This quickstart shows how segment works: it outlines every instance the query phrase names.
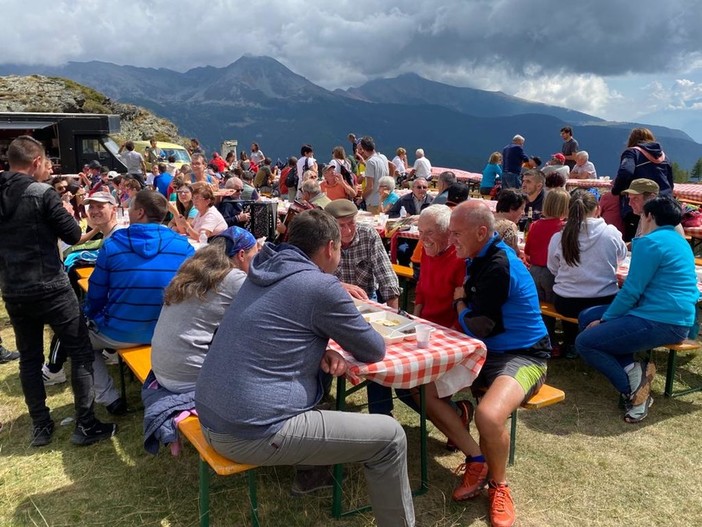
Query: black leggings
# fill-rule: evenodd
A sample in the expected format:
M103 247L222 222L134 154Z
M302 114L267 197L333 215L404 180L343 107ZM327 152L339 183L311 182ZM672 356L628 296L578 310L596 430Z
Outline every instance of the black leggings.
M612 295L603 297L591 298L572 298L562 297L554 293L554 308L561 315L572 318L577 318L581 311L587 308L600 305L609 305L614 299L616 295ZM564 346L573 345L578 332L578 326L570 323L563 322Z

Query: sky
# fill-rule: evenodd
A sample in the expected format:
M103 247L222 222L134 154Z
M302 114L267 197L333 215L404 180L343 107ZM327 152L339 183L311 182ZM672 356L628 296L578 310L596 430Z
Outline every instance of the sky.
M245 54L271 56L295 72L328 89L353 87L375 78L394 77L407 71L443 83L494 91L582 111L608 120L644 122L681 128L702 143L702 0L590 0L565 2L553 0L331 0L188 0L165 0L105 2L97 0L2 0L3 30L0 63L61 65L66 62L98 60L120 64L185 71L200 66L224 67Z

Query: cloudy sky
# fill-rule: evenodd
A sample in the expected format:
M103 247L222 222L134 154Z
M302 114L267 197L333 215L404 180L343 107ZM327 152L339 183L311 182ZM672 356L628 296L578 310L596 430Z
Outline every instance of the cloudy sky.
M98 60L145 67L161 67L182 71L203 65L226 66L244 54L272 56L297 73L328 89L354 87L374 77L393 77L407 71L453 85L500 91L527 99L568 107L612 120L641 121L680 127L702 143L702 0L590 0L565 2L553 0L351 0L206 0L165 0L105 2L96 0L3 0L3 44L0 48L0 63L57 65L69 61Z

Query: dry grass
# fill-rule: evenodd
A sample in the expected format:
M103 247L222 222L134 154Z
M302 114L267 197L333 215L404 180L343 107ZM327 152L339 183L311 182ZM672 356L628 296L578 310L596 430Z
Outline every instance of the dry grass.
M702 508L699 491L702 486L702 438L700 434L702 393L671 400L662 398L663 376L658 376L653 390L657 400L647 421L638 426L626 425L621 419L614 391L605 380L579 361L556 360L551 366L549 383L566 390L566 401L548 409L520 412L516 465L508 471L517 506L519 526L662 526L699 524ZM178 459L163 450L154 458L143 451L141 413L118 419L120 430L114 441L79 449L68 443L72 425L58 427L52 445L39 450L27 447L30 427L17 376L17 363L0 365L0 421L5 424L0 436L0 526L140 526L181 527L198 525L197 488L197 457L189 446ZM336 522L330 517L331 493L296 499L288 497L293 472L288 466L258 470L259 497L262 526L374 526L372 515L356 515ZM444 437L430 426L430 492L414 500L419 525L443 527L486 525L486 497L459 505L449 500L454 480L451 471L462 459L443 450ZM216 478L211 497L213 526L248 525L247 490L245 477ZM414 484L418 479L418 420L399 402L395 411L410 437L410 474ZM48 388L49 402L56 423L72 415L72 399L68 385ZM686 355L680 360L683 379L693 384L702 384L702 356ZM360 470L352 466L346 501L365 500L365 488ZM7 346L15 344L4 310L0 306L0 330ZM130 383L130 401L138 402L138 385ZM661 352L655 355L660 371L665 367L665 356Z

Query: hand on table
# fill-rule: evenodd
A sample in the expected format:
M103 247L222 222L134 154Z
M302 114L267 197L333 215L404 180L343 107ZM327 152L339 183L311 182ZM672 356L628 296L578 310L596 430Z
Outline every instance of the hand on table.
M342 285L346 291L350 294L351 297L361 300L369 300L367 293L360 287L355 285L342 282Z
M325 372L335 377L338 377L344 375L347 369L347 363L341 355L332 350L326 350L319 367Z

